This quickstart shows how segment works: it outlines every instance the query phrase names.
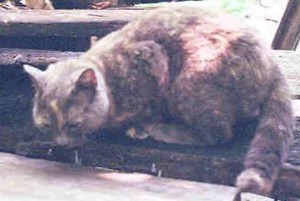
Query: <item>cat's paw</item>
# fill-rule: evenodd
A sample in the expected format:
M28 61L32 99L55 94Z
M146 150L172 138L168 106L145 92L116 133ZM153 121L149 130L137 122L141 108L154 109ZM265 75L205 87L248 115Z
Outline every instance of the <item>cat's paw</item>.
M268 195L269 195L272 190L273 184L273 182L269 179L262 176L263 175L261 170L253 168L248 168L250 169L246 169L237 177L236 184L237 188L242 192L249 192L267 196Z
M129 138L135 139L142 140L147 138L150 137L151 134L142 126L138 126L134 127L130 127L126 132L126 136L131 137Z
M156 141L165 143L170 144L187 145L202 146L206 145L203 140L202 140L196 135L184 126L180 125L172 124L144 124L146 125L141 125L129 128L126 132L127 136L133 139L138 139L140 140L148 138Z

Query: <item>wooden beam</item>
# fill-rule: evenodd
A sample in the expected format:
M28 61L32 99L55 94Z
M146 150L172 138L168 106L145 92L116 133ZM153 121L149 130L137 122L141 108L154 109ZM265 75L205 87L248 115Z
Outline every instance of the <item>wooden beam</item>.
M30 159L10 154L0 153L0 173L2 181L0 185L0 197L4 200L12 200L17 201L26 200L37 201L41 199L47 201L53 200L64 201L68 200L83 201L89 201L96 200L100 197L108 201L121 200L126 200L167 201L175 200L180 201L192 201L196 200L217 201L272 201L272 199L248 193L239 194L237 189L228 186L216 185L205 183L199 183L174 179L161 178L139 173L123 173L100 168L95 169L86 167L64 164L42 160L38 160Z
M35 160L8 154L0 153L0 174L1 178L0 191L1 200L12 200L16 201L27 200L35 201L42 200L48 201L53 200L64 201L68 200L81 201L105 200L109 201L122 200L168 201L197 201L201 200L214 201L236 201L237 189L230 187L185 181L155 177L143 174L129 174L104 170L97 170L89 168L78 167L42 160Z
M16 66L24 64L29 64L35 66L45 66L63 59L70 58L74 58L78 57L81 53L82 52L70 52L68 51L64 52L60 51L42 50L20 49L0 48L0 66Z
M276 33L275 37L273 41L272 46L274 49L293 50L295 50L298 44L300 37L300 1L298 0L289 0L287 7L284 13Z
M288 51L276 50L274 51L273 52L273 57L274 59L278 64L281 70L287 79L291 92L295 97L299 99L300 97L300 75L299 70L300 56L300 52L292 51Z
M145 11L138 9L122 9L124 10L116 9L106 10L76 10L76 12L69 10L21 10L17 12L13 11L1 11L0 18L0 36L13 37L36 36L42 37L55 36L80 37L97 36L102 36L120 28L140 14Z
M300 198L300 191L299 193L300 187L300 167L298 166L294 166L287 164L285 164L282 171L281 172L279 177L280 179L277 183L274 190L277 194L276 197L277 197L281 200L285 200L285 198L293 197L297 197ZM296 195L295 192L298 192Z
M52 3L56 10L57 9L87 9L92 7L92 5L94 5L98 3L105 2L102 0L51 0ZM113 5L117 5L118 4L118 0L106 0L109 2Z

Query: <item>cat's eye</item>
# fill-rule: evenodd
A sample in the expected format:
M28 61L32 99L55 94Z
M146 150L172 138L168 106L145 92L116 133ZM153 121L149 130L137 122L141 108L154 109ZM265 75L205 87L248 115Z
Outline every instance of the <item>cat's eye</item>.
M50 129L52 127L50 123L48 121L46 124L46 122L42 124L42 127L48 129Z
M77 92L78 91L76 87L75 87L71 90L70 94L73 95L75 95Z

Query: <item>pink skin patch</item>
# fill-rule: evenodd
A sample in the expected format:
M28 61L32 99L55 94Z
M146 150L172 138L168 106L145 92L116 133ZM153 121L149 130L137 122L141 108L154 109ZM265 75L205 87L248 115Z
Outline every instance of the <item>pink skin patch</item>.
M183 48L186 53L186 60L185 65L187 72L193 74L196 72L208 72L213 73L218 71L219 63L221 61L220 57L227 54L227 50L229 49L230 41L234 41L240 36L242 32L238 29L239 23L234 20L230 17L226 17L226 15L223 17L218 19L217 22L203 22L198 25L193 25L188 28L180 37L183 43Z
M216 34L211 34L207 35L200 30L201 26L196 27L190 27L186 32L181 35L181 38L184 42L184 49L187 54L187 58L185 64L187 68L194 72L196 71L205 72L217 72L218 63L220 59L218 59L221 55L226 49L227 43L226 39L225 39L220 36Z

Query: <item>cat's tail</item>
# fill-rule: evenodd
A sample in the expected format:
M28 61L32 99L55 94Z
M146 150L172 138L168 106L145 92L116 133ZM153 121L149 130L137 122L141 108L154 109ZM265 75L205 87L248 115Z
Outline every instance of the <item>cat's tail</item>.
M262 114L258 123L255 136L251 143L244 163L245 169L237 178L236 185L242 192L251 192L263 195L267 195L271 193L275 181L278 175L280 168L288 155L290 141L292 140L294 123L292 108L291 103L291 99L287 85L281 73L277 70L274 77L274 81L271 87L269 96L262 109Z

